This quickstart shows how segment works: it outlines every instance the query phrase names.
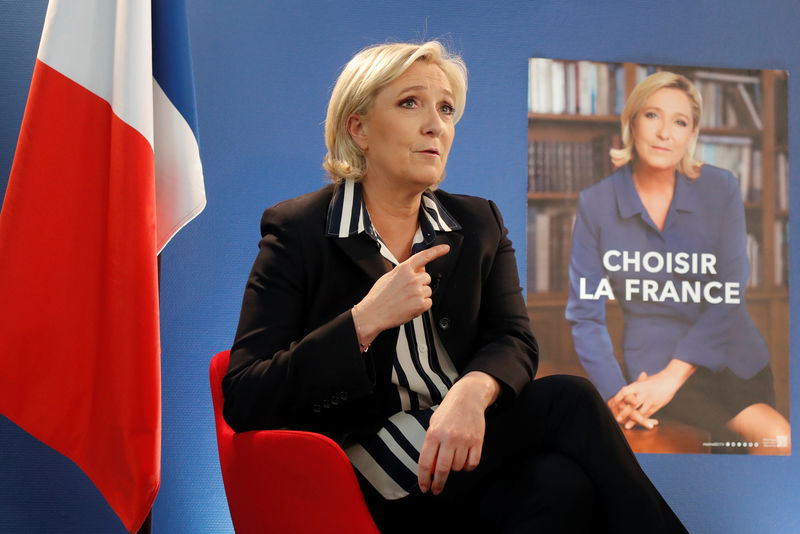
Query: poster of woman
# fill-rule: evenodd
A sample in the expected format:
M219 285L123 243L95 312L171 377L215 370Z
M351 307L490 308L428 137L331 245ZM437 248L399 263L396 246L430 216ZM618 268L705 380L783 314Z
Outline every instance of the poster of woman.
M528 311L535 327L550 334L542 339L543 373L567 372L587 376L602 394L636 452L690 452L789 455L791 450L788 405L788 307L786 226L788 221L788 181L786 73L779 72L535 59L530 60L529 133Z

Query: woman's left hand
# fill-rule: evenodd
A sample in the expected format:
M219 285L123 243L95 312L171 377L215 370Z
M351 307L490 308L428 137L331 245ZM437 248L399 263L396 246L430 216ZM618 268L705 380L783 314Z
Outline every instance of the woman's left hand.
M663 370L653 375L648 375L644 372L640 373L637 381L622 388L614 398L636 399L635 408L645 417L649 417L668 404L694 371L694 366L681 360L673 359ZM627 428L629 423L625 423Z
M435 496L441 493L451 471L471 471L479 464L482 450L485 428L485 409L497 399L502 387L491 375L478 371L472 371L458 380L448 392L432 416L420 454L418 466L418 481L420 489L424 493L430 489Z

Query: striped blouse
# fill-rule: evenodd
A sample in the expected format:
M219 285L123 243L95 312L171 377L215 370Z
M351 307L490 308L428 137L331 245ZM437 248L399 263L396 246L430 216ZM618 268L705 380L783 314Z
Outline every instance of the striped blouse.
M392 383L396 391L396 413L390 417L376 435L367 437L346 448L345 452L356 470L379 492L387 499L397 499L406 496L417 487L417 466L420 452L431 415L459 375L435 331L432 314L428 311L401 326L396 344L396 352L392 370ZM364 232L378 244L380 254L394 266L399 263L373 227L363 198L360 184L347 180L335 192L328 211L326 235L335 238L346 239ZM460 225L444 208L433 193L427 191L423 194L419 214L419 223L412 245L412 255L433 245L436 232L447 232L461 229Z

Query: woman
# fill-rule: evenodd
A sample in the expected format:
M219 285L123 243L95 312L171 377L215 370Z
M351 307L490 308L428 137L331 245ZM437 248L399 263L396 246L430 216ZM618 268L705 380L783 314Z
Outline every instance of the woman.
M621 425L631 429L636 424L651 429L663 414L717 432L725 426L747 440L762 443L754 452L788 454L790 446L763 449L765 439L771 445L790 435L788 422L774 409L774 395L767 347L747 312L744 293L748 272L744 211L738 183L730 172L696 161L693 157L702 105L698 90L684 76L661 71L643 80L632 92L622 112L622 149L610 151L617 172L580 193L574 233L570 269L571 288L566 314L580 361ZM615 358L605 320L605 298L617 298L624 313L623 351L628 375L636 380L628 384Z
M593 509L613 532L635 532L646 519L663 526L664 532L684 532L680 523L638 466L607 408L588 382L562 377L533 382L538 354L521 295L513 251L497 207L490 201L435 190L443 177L455 125L464 110L467 68L436 41L422 44L376 45L357 54L344 68L332 92L326 123L327 154L324 164L335 183L316 192L278 204L263 214L260 250L246 288L240 322L223 386L225 418L235 430L288 427L322 432L341 444L354 466L372 515L383 532L475 530L498 531L593 532Z

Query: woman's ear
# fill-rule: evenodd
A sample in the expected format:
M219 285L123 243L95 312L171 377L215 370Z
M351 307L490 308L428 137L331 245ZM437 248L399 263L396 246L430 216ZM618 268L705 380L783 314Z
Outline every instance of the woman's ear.
M352 139L359 147L362 151L366 151L368 146L367 125L363 117L354 113L349 116L347 122L347 130Z

